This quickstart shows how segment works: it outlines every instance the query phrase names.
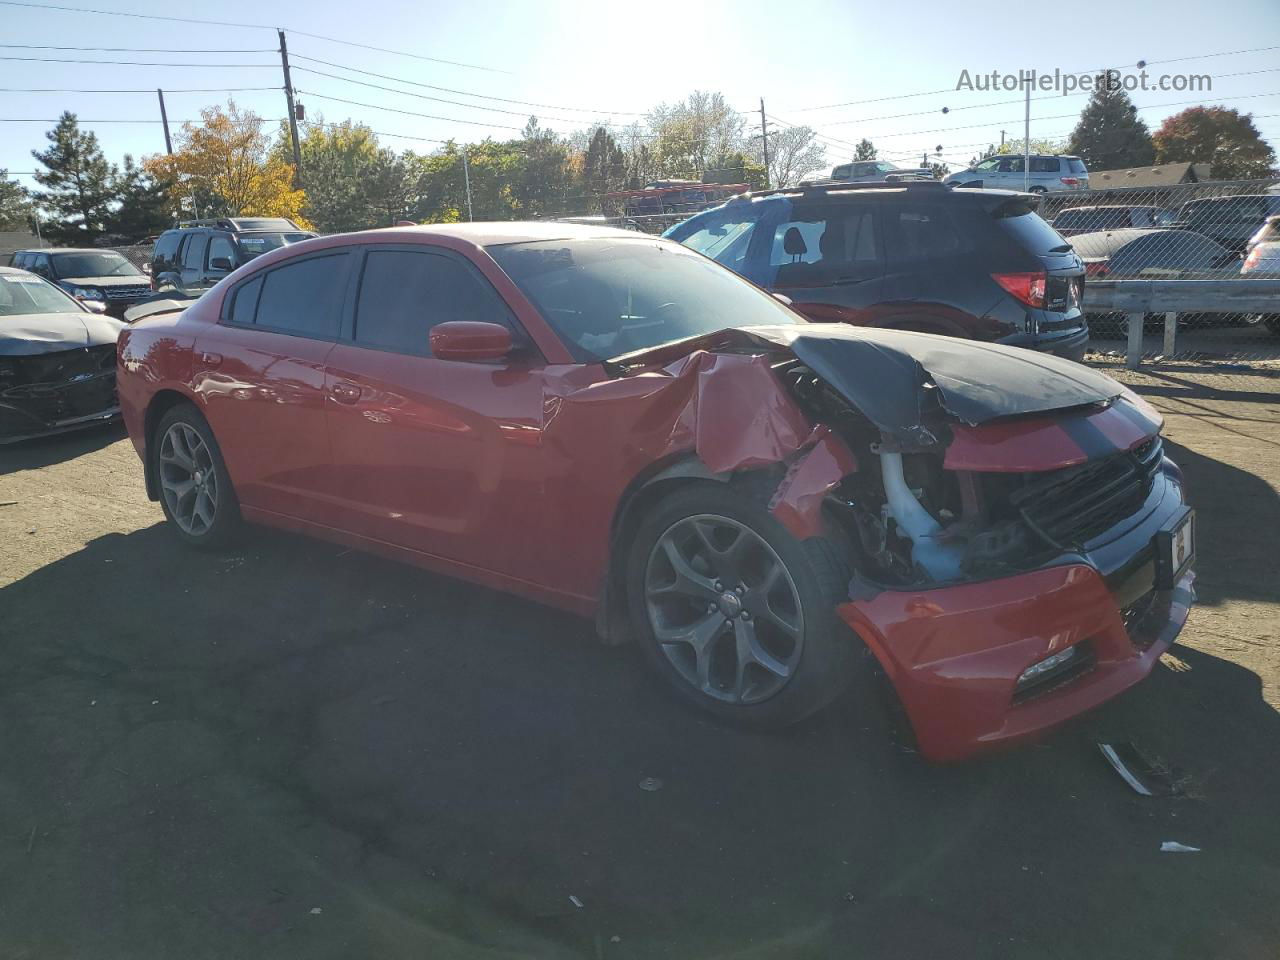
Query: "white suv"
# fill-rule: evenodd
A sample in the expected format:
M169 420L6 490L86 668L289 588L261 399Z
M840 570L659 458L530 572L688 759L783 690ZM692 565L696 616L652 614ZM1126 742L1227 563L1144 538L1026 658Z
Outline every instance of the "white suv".
M944 183L952 186L1006 189L1038 193L1089 190L1088 169L1079 157L1060 155L1030 155L1030 173L1024 173L1024 156L1009 154L992 156L965 170L950 174L943 179Z

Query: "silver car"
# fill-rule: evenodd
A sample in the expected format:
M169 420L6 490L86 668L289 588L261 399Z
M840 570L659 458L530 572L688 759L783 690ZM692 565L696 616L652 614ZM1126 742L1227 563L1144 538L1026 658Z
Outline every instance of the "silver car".
M1030 173L1024 173L1024 156L1008 154L989 157L965 170L950 174L943 179L944 184L961 187L996 188L1041 193L1089 190L1088 170L1082 160L1075 156L1034 154L1030 156Z
M911 169L903 169L892 163L878 160L854 161L833 167L830 180L853 183L864 182L892 181L896 179L935 179L932 172L929 168Z

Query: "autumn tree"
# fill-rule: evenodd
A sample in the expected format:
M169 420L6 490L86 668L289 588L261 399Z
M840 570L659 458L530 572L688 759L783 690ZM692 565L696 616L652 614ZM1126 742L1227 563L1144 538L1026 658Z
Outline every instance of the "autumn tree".
M1152 165L1154 156L1154 149L1147 125L1138 116L1134 105L1122 87L1111 89L1109 84L1100 81L1095 87L1067 144L1067 152L1080 157L1090 169L1107 170Z
M61 244L86 243L103 234L111 215L116 195L117 169L105 159L94 132L80 130L75 113L64 112L55 128L45 134L51 145L44 151L33 151L32 155L45 169L34 174L36 180L45 190L34 193L33 198L49 217L43 230L53 242Z
M1274 150L1263 140L1250 115L1220 106L1190 108L1167 118L1153 137L1155 162L1159 164L1179 162L1210 162L1211 176L1216 179L1256 179L1268 176L1276 161Z
M31 211L30 203L26 189L10 178L6 169L0 169L0 230L18 230L26 227Z
M176 214L193 207L198 215L288 217L301 226L309 226L302 213L306 198L304 191L293 188L293 168L273 152L271 139L264 131L264 120L251 111L242 110L229 100L227 109L212 107L201 110L203 124L185 124L176 139L174 154L148 157L145 163L147 171L157 178L174 183L172 205Z
M862 138L856 146L853 158L854 161L865 161L877 159L877 150L873 143L868 138Z

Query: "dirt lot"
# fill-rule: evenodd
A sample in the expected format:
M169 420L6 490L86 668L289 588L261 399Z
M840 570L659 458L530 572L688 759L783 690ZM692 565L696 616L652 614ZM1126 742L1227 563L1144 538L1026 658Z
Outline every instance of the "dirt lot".
M145 497L133 448L111 430L1 451L0 521L0 958L551 957L1103 957L1272 958L1280 954L1280 817L1280 379L1258 373L1217 376L1175 366L1156 376L1125 376L1168 414L1168 433L1200 511L1200 601L1180 642L1146 683L1040 744L950 769L925 766L875 704L853 697L785 737L728 731L672 703L642 671L633 650L599 647L586 624L532 605L310 541L262 532L232 554L205 556L179 548ZM1141 799L1097 755L1098 737L1127 739L1186 774L1186 798ZM1203 848L1200 853L1159 853L1166 839Z

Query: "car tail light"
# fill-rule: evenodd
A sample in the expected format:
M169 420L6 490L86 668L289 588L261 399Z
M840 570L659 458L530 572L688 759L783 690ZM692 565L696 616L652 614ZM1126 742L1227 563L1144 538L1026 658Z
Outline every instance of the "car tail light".
M1074 187L1080 185L1080 180L1075 177L1063 177L1059 179L1064 185Z
M1045 298L1047 279L1045 272L1030 272L1026 273L1014 273L992 274L993 278L1004 290L1024 304L1033 307L1043 309L1046 304Z
M1086 276L1093 277L1099 277L1106 276L1109 272L1108 266L1106 261L1092 261L1085 263L1085 270Z

